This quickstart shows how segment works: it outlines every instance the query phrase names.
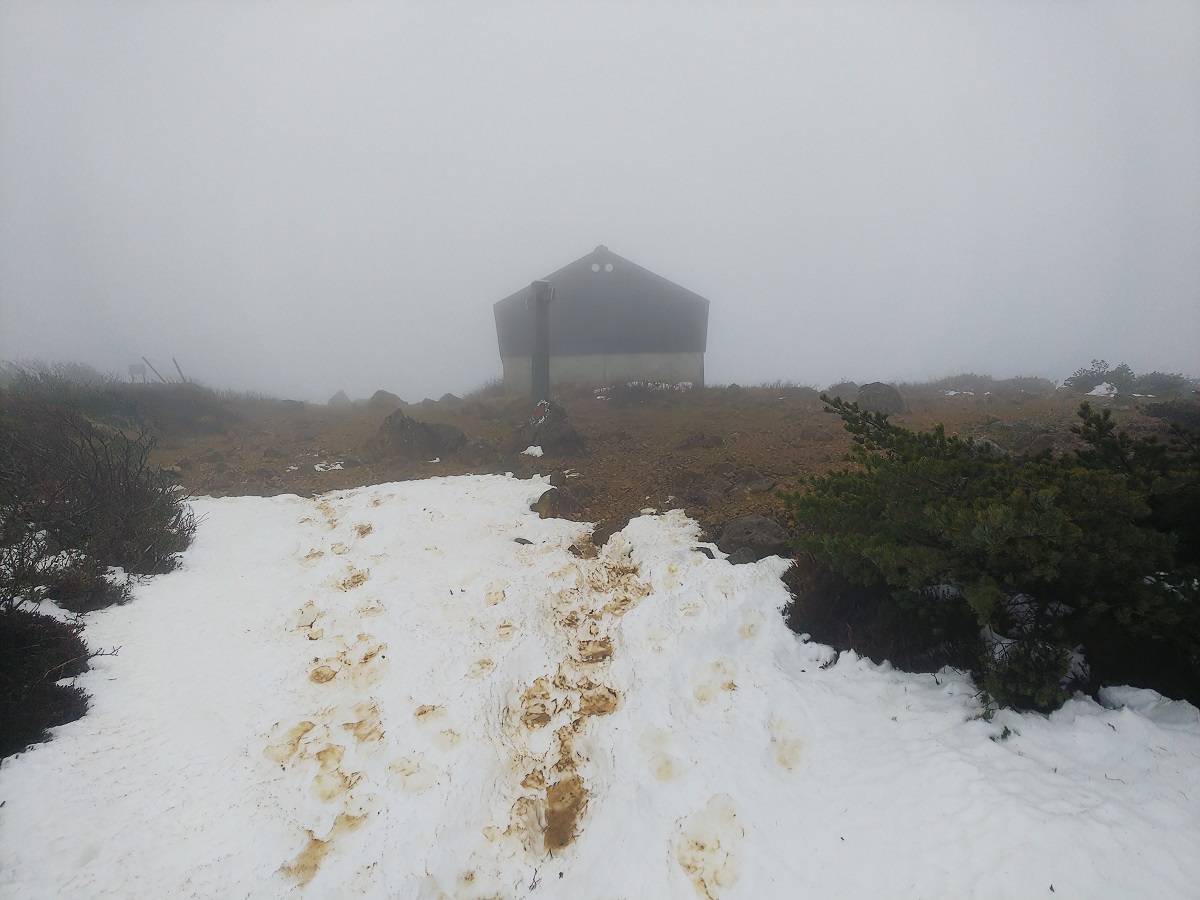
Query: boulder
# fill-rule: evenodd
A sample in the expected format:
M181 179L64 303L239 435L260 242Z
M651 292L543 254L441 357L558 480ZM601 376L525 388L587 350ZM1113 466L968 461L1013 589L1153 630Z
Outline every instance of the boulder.
M381 455L416 461L433 459L453 452L466 445L466 437L460 429L446 424L421 422L409 417L401 410L396 410L383 421L376 436L374 450Z
M390 412L400 408L407 404L397 394L381 389L375 392L370 398L367 403L369 408Z
M725 553L733 556L739 551L746 551L738 555L738 561L756 561L770 555L787 555L789 548L789 535L781 525L773 520L760 515L748 515L730 521L723 529L717 542L718 547Z
M531 511L536 511L541 519L552 518L560 518L579 511L579 505L576 499L564 488L550 488L542 494L539 498L531 507Z
M880 382L875 382L862 385L857 392L856 402L863 409L873 412L889 414L903 413L905 409L905 403L901 394L894 386Z
M328 402L328 406L341 407L348 407L352 406L352 401L345 392L344 390L340 390L330 398Z
M776 479L752 469L748 469L738 474L735 480L736 489L748 494L769 492L775 488L777 483Z
M754 551L747 547L743 547L736 550L727 557L726 561L732 565L739 565L757 562L759 557L757 557Z
M622 530L629 523L630 515L607 517L596 524L591 535L591 540L594 546L599 547L604 546L613 534Z
M556 456L576 455L585 451L585 442L582 436L570 422L566 412L561 406L550 401L543 401L537 405L533 416L516 431L510 443L515 453L530 446L540 446L545 454Z

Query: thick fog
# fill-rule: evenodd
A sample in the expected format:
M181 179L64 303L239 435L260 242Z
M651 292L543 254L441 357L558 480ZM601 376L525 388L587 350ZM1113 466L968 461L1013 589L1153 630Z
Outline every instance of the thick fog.
M925 2L707 3L83 3L8 1L0 13L0 358L77 359L120 372L142 355L212 384L322 400L341 387L358 397L384 386L409 399L468 389L500 373L491 303L601 244L711 299L707 368L710 381L910 379L962 371L1062 376L1093 358L1200 374L1200 3L1013 0Z

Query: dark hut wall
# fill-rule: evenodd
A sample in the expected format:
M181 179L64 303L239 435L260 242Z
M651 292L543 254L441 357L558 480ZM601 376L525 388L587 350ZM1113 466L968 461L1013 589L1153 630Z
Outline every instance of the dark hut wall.
M551 383L601 384L642 379L703 383L709 301L601 247L546 277L554 284L555 296L550 315ZM515 391L528 389L532 326L527 287L495 304L497 331L506 384Z

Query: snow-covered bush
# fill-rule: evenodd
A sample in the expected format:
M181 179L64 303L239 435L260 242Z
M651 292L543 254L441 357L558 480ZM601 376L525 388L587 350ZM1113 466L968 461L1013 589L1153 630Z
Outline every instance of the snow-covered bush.
M1084 404L1075 430L1085 449L1062 457L996 455L974 441L946 435L940 426L928 432L910 431L844 400L825 398L829 409L841 416L854 441L854 468L810 479L806 490L787 497L805 564L862 595L842 620L836 610L822 610L815 591L801 597L835 626L814 636L873 654L858 641L887 631L880 623L898 623L910 645L900 648L917 658L967 661L982 686L999 704L1050 710L1087 674L1072 662L1081 646L1090 665L1090 683L1128 681L1194 700L1200 697L1200 556L1200 443L1182 434L1173 446L1116 433L1109 412L1099 413ZM795 626L808 630L801 607L792 615ZM962 629L964 613L974 622L969 632Z

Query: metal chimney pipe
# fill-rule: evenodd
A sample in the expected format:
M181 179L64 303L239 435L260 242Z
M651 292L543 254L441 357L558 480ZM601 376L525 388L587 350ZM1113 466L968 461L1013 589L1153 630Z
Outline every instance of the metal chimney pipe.
M534 281L531 285L529 304L533 314L534 339L531 360L531 376L532 400L536 403L550 399L550 385L549 306L554 294L553 285L548 281Z

